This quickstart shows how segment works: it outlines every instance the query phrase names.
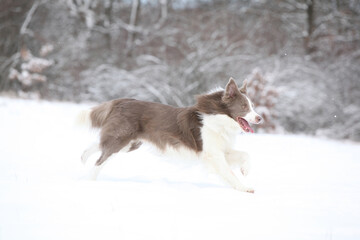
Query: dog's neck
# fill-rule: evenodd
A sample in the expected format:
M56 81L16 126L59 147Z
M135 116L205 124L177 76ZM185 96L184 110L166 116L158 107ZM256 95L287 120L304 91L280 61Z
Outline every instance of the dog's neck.
M223 96L223 91L219 91L210 94L206 94L197 96L197 102L195 106L193 106L197 108L198 112L208 114L224 114L230 116L230 113L226 105L220 100Z

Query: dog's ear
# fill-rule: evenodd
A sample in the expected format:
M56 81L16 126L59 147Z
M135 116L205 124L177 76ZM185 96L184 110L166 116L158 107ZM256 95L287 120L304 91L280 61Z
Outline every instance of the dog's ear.
M239 90L238 89L237 84L236 84L234 79L231 77L229 80L229 81L226 86L225 91L224 97L228 98L232 98L236 96L237 95Z
M244 80L243 84L239 90L241 93L246 94L247 92L247 82L248 81Z

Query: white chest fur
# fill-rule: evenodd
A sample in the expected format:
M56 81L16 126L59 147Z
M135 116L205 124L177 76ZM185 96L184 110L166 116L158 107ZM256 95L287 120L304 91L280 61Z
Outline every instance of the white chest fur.
M236 121L226 115L222 114L217 114L213 115L203 114L203 126L201 129L201 134L203 142L203 150L206 152L222 151L223 152L232 147L235 140L236 135L241 129Z

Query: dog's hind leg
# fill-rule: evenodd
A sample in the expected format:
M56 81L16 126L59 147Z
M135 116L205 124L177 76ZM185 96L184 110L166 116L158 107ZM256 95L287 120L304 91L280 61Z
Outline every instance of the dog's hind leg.
M102 153L102 154L96 163L92 170L90 174L90 179L92 180L96 180L100 172L104 166L105 165L105 161L114 153L121 152L130 152L135 150L139 148L142 143L139 141L130 141L128 142L130 143L126 144L127 141L116 141L120 144L116 148L108 149L107 150L107 151ZM120 147L124 145L126 146L122 147Z
M84 151L81 157L81 160L83 164L86 164L87 161L90 156L95 153L99 151L100 151L99 144L96 143L92 145Z
M95 165L92 169L90 173L89 179L92 180L96 180L100 172L104 166L104 164L100 165Z
M99 166L105 162L111 155L120 151L128 152L130 149L132 144L131 143L132 138L129 136L116 137L110 136L103 136L101 140L100 146L102 151L102 153L100 157L96 162L96 166Z
M127 152L132 149L132 140L136 140L137 136L137 123L128 119L124 117L119 116L115 121L110 119L107 123L104 124L101 131L100 142L101 155L95 164L95 168L94 173L95 177L102 168L96 168L101 166L111 155L120 151ZM140 147L139 143L133 147Z

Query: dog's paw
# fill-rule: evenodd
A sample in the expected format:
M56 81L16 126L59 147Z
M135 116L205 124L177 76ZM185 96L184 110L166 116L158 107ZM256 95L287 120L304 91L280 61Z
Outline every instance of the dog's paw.
M245 188L239 189L240 191L248 193L253 193L256 191L252 188L247 187Z
M238 191L250 193L254 193L255 191L253 188L249 187L242 186L235 189L239 190Z
M253 193L256 191L252 188L248 188L244 191L246 192L249 193Z
M245 161L240 168L240 170L243 175L243 176L247 176L248 175L250 170L250 166L249 161Z

